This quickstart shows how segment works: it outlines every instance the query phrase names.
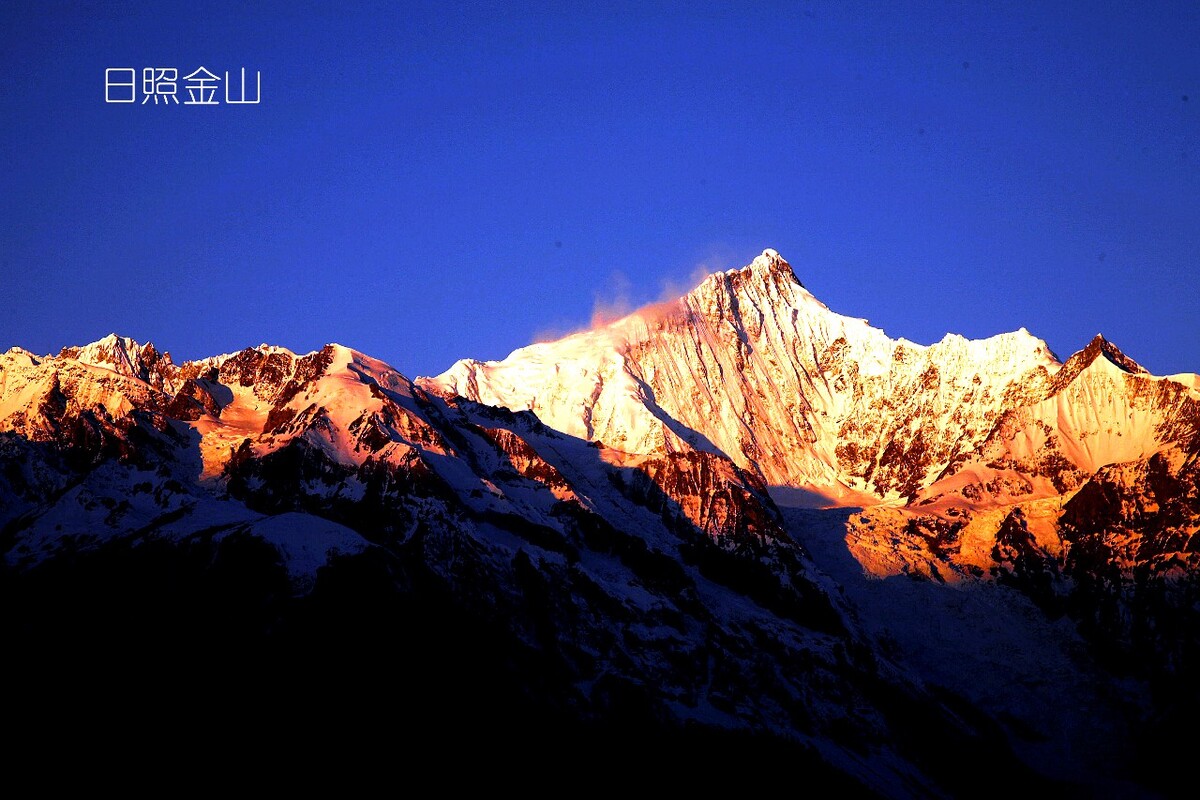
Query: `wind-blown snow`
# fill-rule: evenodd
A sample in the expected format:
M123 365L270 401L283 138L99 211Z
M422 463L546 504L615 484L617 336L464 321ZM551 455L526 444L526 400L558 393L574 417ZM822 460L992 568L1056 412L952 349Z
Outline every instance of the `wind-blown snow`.
M651 313L634 313L602 328L519 349L502 361L461 360L441 375L416 381L430 390L518 410L528 409L556 430L636 454L702 450L724 453L771 484L776 498L784 503L857 505L907 498L957 468L990 438L1003 410L1022 407L1032 426L1044 421L1053 430L1052 443L1069 462L1085 472L1115 461L1142 457L1161 447L1162 408L1136 404L1119 384L1128 374L1106 358L1098 358L1060 392L1047 396L1062 366L1044 342L1024 329L975 341L951 333L929 347L890 337L864 320L834 313L803 287L784 258L768 249L745 268L712 274L677 302L656 305ZM1039 448L1047 437L1027 426L1007 446L1017 458ZM1145 381L1172 381L1195 397L1196 376L1165 379L1144 375Z
M832 497L896 497L900 492L892 485L875 486L866 469L883 454L880 444L893 436L892 423L952 441L982 439L1010 390L1032 374L1053 375L1059 365L1044 343L1023 330L976 342L952 335L929 347L890 337L864 320L833 313L797 281L789 264L769 249L744 268L711 275L678 302L656 306L653 315L634 313L604 328L517 350L502 362L460 361L437 378L417 380L426 388L514 409L530 409L556 430L636 453L709 448L726 454L776 487L795 487ZM890 405L897 411L875 428L862 429L861 421ZM946 465L944 457L929 464L923 474L935 474ZM872 454L847 454L846 445L873 450Z

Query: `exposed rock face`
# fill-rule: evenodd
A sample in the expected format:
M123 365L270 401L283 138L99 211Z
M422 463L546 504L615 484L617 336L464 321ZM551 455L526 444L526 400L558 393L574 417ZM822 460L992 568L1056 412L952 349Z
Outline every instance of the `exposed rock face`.
M1023 330L974 342L952 335L929 347L890 338L867 323L832 312L807 292L780 255L769 250L744 269L711 275L681 300L639 311L604 328L517 350L503 362L460 361L439 377L418 381L425 388L516 409L530 409L555 429L637 453L717 450L771 486L809 490L833 503L928 498L945 488L1004 499L1046 497L1072 489L1103 464L1146 456L1191 434L1197 394L1195 386L1152 376L1100 336L1061 366L1043 342ZM979 481L952 478L968 466Z
M500 362L460 361L439 377L418 381L429 390L534 412L552 428L640 453L720 452L768 485L780 501L870 507L848 517L844 544L864 569L875 576L909 575L960 586L993 580L1027 594L1052 619L1066 612L1110 664L1152 680L1162 695L1194 695L1200 665L1191 643L1200 640L1194 537L1200 521L1189 499L1196 493L1195 452L1200 429L1200 376L1155 377L1100 335L1063 363L1025 330L975 342L951 335L929 347L890 338L864 322L834 313L810 295L778 253L768 250L747 267L710 276L681 300L645 309L605 327L522 349Z
M1200 627L1200 535L1200 437L1188 447L1157 453L1146 459L1103 467L1064 505L1059 527L1066 545L1065 572L1074 579L1077 588L1071 599L1082 624L1111 648L1114 656L1182 680L1194 675L1200 652L1196 634Z
M143 345L129 338L112 334L84 347L64 347L59 356L84 364L110 370L118 374L139 379L160 390L171 391L177 381L178 369L173 363L169 353L160 353L151 342Z
M503 362L458 361L448 372L414 383L382 362L340 345L303 355L267 345L178 365L154 346L115 336L43 358L17 348L0 355L0 545L13 653L47 652L79 637L135 639L178 627L208 648L237 654L248 641L284 646L291 665L316 639L335 652L385 664L371 684L399 692L390 670L428 692L431 718L473 681L489 714L535 714L540 724L618 724L630 731L747 731L895 796L970 792L1008 743L1028 745L1029 763L1054 772L1084 721L1079 701L1107 703L1125 683L1064 694L1063 748L1039 743L1034 712L930 664L926 635L879 639L809 554L806 537L829 537L818 516L787 516L775 501L863 506L838 518L836 540L817 543L843 583L906 576L950 592L978 589L1003 615L1028 606L1042 620L1022 662L1037 665L1060 623L1086 636L1108 674L1146 681L1160 702L1134 710L1174 731L1200 704L1194 700L1200 639L1200 377L1154 377L1100 336L1063 363L1025 330L980 341L950 335L930 347L888 337L864 321L836 315L801 285L785 260L768 250L746 268L711 275L682 299L643 310L605 327L516 351ZM1004 773L1016 786L1032 779L1020 762ZM1060 672L1070 672L1074 639L1061 644ZM1087 782L1092 763L1075 762L1068 779Z
M55 653L55 643L87 636L141 637L163 648L160 626L189 632L174 647L196 640L212 655L240 642L289 642L296 629L354 652L378 638L392 643L385 662L412 672L433 694L397 688L405 703L437 705L468 689L444 676L458 673L436 653L407 651L395 632L414 623L407 610L413 602L449 625L477 630L488 646L472 653L533 718L634 731L741 730L787 744L791 758L812 758L815 769L860 774L864 759L882 764L869 772L878 789L898 780L931 788L953 778L895 732L915 722L944 741L970 741L971 758L984 758L991 730L961 723L895 667L881 667L834 588L786 531L761 479L713 451L630 453L556 432L532 415L429 394L381 362L336 344L302 357L268 346L181 367L158 387L114 362L107 368L77 360L84 347L49 359L8 353L0 373L0 487L6 581L34 624L3 630L23 653ZM347 641L336 627L313 629L314 620L365 591L376 599L354 614L373 621ZM80 604L93 608L87 630L76 628ZM121 575L118 595L100 575ZM116 604L132 590L144 601Z
M795 277L790 266L775 251L767 251L746 268L712 275L681 300L638 312L606 328L520 349L503 362L460 361L442 375L421 383L428 388L512 408L529 408L556 429L636 452L714 448L774 486L810 489L830 498L867 496L890 498L910 496L943 471L953 458L984 440L1002 409L1042 397L1058 365L1043 342L1022 331L975 343L952 335L930 348L891 338L861 320L835 314L812 296Z

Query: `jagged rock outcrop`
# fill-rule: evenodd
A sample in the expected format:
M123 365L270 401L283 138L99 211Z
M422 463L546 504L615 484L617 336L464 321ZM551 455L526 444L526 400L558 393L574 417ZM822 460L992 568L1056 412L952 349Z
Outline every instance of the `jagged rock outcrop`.
M772 486L807 490L830 500L909 497L934 479L956 456L983 441L1003 409L1042 397L1059 365L1044 343L1023 331L973 343L953 335L930 347L891 338L863 321L833 313L806 290L781 256L769 249L745 268L712 275L680 300L644 309L606 327L518 350L502 362L460 361L439 377L418 381L426 388L511 408L532 410L552 428L628 450L647 453L691 449L719 451Z
M483 649L465 651L492 674L486 707L502 698L542 725L613 726L628 733L736 730L763 737L827 773L864 775L878 790L898 781L931 788L959 778L897 733L915 724L942 742L970 742L968 762L991 751L990 729L960 722L900 669L879 663L835 589L786 530L761 478L711 449L632 453L557 432L531 414L428 393L383 363L337 344L304 356L265 346L180 366L165 380L136 357L101 360L90 346L43 358L11 350L0 363L0 519L5 591L16 613L2 631L34 682L59 672L62 643L102 637L147 660L169 647L206 653L186 658L188 680L228 674L211 659L246 659L244 647L290 654L272 673L349 676L385 663L425 687L402 686L380 673L384 694L430 725L441 705L472 693L438 651L455 632L401 633L418 624L411 609L480 637ZM146 671L118 658L122 671L104 675L131 698ZM366 666L333 658L374 644ZM350 606L355 612L327 626L323 616ZM313 673L303 664L315 657L326 672ZM329 651L299 655L318 641ZM155 353L142 345L118 352Z
M1035 651L1060 623L1086 636L1114 683L1063 694L1064 732L1084 724L1079 699L1105 705L1107 725L1120 727L1123 681L1145 681L1156 700L1120 741L1155 741L1146 731L1179 729L1195 703L1200 511L1200 376L1153 376L1101 336L1063 363L1026 330L972 342L954 335L923 347L829 310L807 291L783 258L769 249L746 267L711 275L685 296L562 340L522 348L501 362L460 361L439 377L411 381L386 364L338 344L302 356L268 344L178 365L164 351L116 335L48 357L14 348L0 356L0 590L12 613L2 632L23 660L57 652L27 674L54 674L64 642L157 641L162 632L193 661L192 640L229 661L266 642L289 655L270 671L303 661L312 642L347 657L337 673L352 684L366 662L381 665L361 690L428 703L427 726L468 682L485 688L470 696L490 714L531 714L542 727L617 724L622 731L738 731L786 746L787 757L849 773L886 795L964 794L1012 743L1052 774L1063 757L1082 786L1104 782L1067 742L1031 745L1029 704L1011 716L993 682L986 691L929 666L925 635L874 640L844 593L809 557L806 523L788 525L777 504L863 507L838 512L836 542L819 541L826 563L848 575L963 590L978 586L1024 602L1044 623ZM1015 786L1033 777L1015 760L1002 771ZM983 649L959 642L940 645L955 656ZM922 686L912 666L939 677L939 686ZM1066 636L1056 664L1074 663Z

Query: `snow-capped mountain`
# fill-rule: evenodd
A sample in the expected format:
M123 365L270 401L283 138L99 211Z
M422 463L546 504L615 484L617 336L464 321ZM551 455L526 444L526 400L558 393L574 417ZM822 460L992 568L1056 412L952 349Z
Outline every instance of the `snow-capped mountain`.
M1156 725L1165 731L1200 708L1194 688L1200 623L1195 552L1200 548L1196 460L1200 445L1200 375L1153 376L1100 335L1064 362L1025 329L975 342L951 334L929 347L891 338L862 320L839 315L811 296L777 252L768 249L744 268L711 275L680 300L644 309L605 327L520 349L501 362L460 361L438 377L417 381L431 391L532 412L554 429L639 452L718 452L761 479L783 505L867 507L859 513L832 512L856 569L879 578L907 575L968 587L997 582L1020 590L1053 619L1067 612L1111 668L1150 677L1157 693L1177 699ZM1010 684L976 697L997 713L1011 714ZM1018 702L1047 709L1057 702L1044 693ZM963 681L957 688L970 695L989 681ZM926 647L897 628L915 653ZM803 518L814 531L826 528L812 516Z
M890 338L864 321L834 313L807 291L778 252L767 250L746 267L712 275L678 301L654 306L599 329L523 348L499 362L460 361L440 376L418 382L427 389L514 409L529 409L554 429L642 454L696 450L722 452L778 490L779 499L808 498L810 503L847 505L916 498L932 486L992 494L999 483L1027 480L1033 484L1024 495L1055 495L1105 464L1147 456L1188 435L1188 422L1200 396L1200 378L1194 375L1153 378L1101 337L1061 365L1044 342L1023 330L973 342L952 334L930 347ZM997 476L985 471L1003 453L1017 471ZM966 469L972 471L952 484L939 483ZM1065 485L1050 486L1051 473Z
M921 767L889 728L902 723L895 708L916 707L918 722L943 739L974 741L973 757L982 758L984 733L957 721L910 676L878 666L834 587L788 534L762 483L721 455L703 452L629 453L555 432L532 415L429 394L384 363L338 344L304 355L266 346L174 366L152 346L113 337L45 358L14 348L0 357L0 522L3 526L4 580L14 613L1 630L29 682L66 682L64 642L138 639L138 659L154 659L165 648L199 649L213 673L195 677L186 656L186 679L210 681L224 669L211 658L243 659L244 640L283 648L301 631L302 662L268 667L311 680L411 677L393 692L410 724L440 725L444 707L491 685L478 703L509 702L541 725L617 725L623 736L731 730L775 737L829 775L862 774L866 783L936 786L946 771ZM118 695L130 696L129 674L149 681L141 665L122 662ZM613 714L620 708L639 708L636 725ZM471 725L497 726L478 710ZM369 647L371 665L349 657ZM314 635L332 650L313 654ZM469 629L479 642L453 642Z
M137 378L157 388L167 390L173 389L179 371L168 353L159 353L153 344L142 345L129 338L111 334L86 346L65 348L59 353L60 357L71 359L81 364L99 367L130 377Z
M1082 791L1155 788L1150 768L1176 751L1147 732L1173 730L1195 710L1200 504L1200 376L1154 377L1101 336L1062 363L1026 330L972 342L953 334L928 347L895 338L818 302L773 249L745 267L711 275L685 296L588 331L518 350L501 362L460 361L440 376L412 381L385 363L336 343L303 355L269 344L180 364L153 345L114 335L43 357L15 347L0 356L0 541L9 618L0 633L36 677L73 662L64 641L140 641L166 641L208 667L268 643L289 657L267 668L274 676L313 660L305 679L336 674L370 705L382 691L429 726L465 695L491 748L504 733L481 722L519 715L549 730L584 725L592 748L650 730L685 737L728 730L768 738L720 740L763 768L761 741L787 743L787 757L887 796L969 793L979 772L1006 758L1004 784L1055 779ZM1135 741L1156 741L1157 757L1128 755ZM563 735L539 738L540 747L565 747Z
M511 408L531 410L553 428L638 452L708 449L722 452L775 488L803 490L815 499L861 503L907 496L934 479L961 450L983 440L1004 407L1034 399L1059 366L1044 343L1023 331L973 343L953 335L930 347L890 338L864 321L836 314L810 294L776 251L767 250L745 268L712 275L680 300L635 313L607 327L520 349L502 362L460 361L440 376L422 383L427 388Z

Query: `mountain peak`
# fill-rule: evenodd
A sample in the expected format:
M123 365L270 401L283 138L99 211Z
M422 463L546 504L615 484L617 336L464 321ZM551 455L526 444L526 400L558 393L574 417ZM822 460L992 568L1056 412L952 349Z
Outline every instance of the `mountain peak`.
M767 248L748 265L740 270L730 270L725 274L730 275L739 273L769 277L779 276L791 279L799 283L790 264L775 250L771 248Z
M756 318L777 313L792 313L788 309L794 310L807 317L822 318L831 313L827 306L812 295L796 276L791 265L776 250L767 248L746 266L711 274L692 292L683 298L685 304L708 319L723 319L739 316L745 312Z
M1052 396L1067 386L1082 372L1101 358L1123 372L1134 374L1148 374L1147 370L1125 354L1114 344L1098 332L1085 347L1068 358L1054 378L1047 395Z
M122 336L113 332L97 340L82 346L63 347L59 354L69 354L77 359L79 353L112 352L118 349L124 350L139 349L143 346L131 338Z
M1124 371L1135 374L1142 373L1148 373L1146 369L1123 353L1119 348L1104 337L1101 333L1097 333L1085 348L1077 355L1085 355L1089 364L1102 354L1109 361Z
M761 254L754 259L753 264L762 264L770 266L781 264L787 265L786 260L782 258L778 252L772 248L765 248Z
M112 333L83 347L63 347L58 356L69 358L88 365L103 368L127 376L137 378L153 385L157 388L163 388L176 368L167 352L159 352L151 342L142 344L131 338Z

